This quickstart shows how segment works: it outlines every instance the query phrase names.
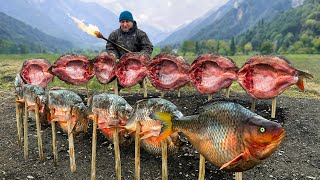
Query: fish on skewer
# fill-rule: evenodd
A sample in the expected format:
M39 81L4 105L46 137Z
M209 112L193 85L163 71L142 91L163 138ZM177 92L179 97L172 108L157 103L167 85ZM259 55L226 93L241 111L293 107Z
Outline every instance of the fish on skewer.
M174 132L181 131L197 151L205 157L205 159L221 170L237 172L245 171L254 167L268 157L278 148L286 133L280 124L268 120L250 111L239 104L230 102L220 101L216 101L203 106L199 114L178 118L171 114L163 112L156 112L151 114L151 118L161 120L163 125L162 133L156 141L158 142Z
M35 112L35 108L36 104L38 105L39 109L40 119L40 123L45 124L47 124L47 117L48 113L47 108L47 97L44 89L41 87L37 85L33 85L25 84L23 86L23 99L17 100L22 103L27 103L27 111L31 112Z
M154 142L158 137L160 133L161 128L161 124L160 122L150 118L149 115L154 112L161 111L173 114L176 118L181 118L183 115L174 104L167 100L160 98L151 98L149 99L141 100L136 103L134 110L131 114L127 123L124 127L129 133L131 136L135 136L135 133L131 133L136 131L136 126L139 122L141 126L141 131L140 135L141 139L141 147L149 153L158 155L161 154L161 146L160 142ZM169 153L176 153L185 143L179 137L178 133L174 133L167 137L168 149Z
M189 82L189 78L188 74L190 66L189 65L181 56L171 55L173 54L160 53L160 54L156 56L153 58L148 66L148 77L151 83L156 89L163 90L176 90L182 87L188 83Z
M51 70L55 76L56 76L61 80L69 84L76 85L82 85L88 83L89 80L94 76L94 72L93 65L91 62L90 58L84 55L68 54L62 56L51 66Z
M249 58L239 71L238 74L238 80L239 84L243 87L250 96L257 99L269 99L273 98L277 96L287 89L290 85L296 84L304 92L304 86L303 79L305 78L310 79L314 77L311 74L295 69L290 62L290 61L283 57L279 56L274 56L268 55L266 56L256 56Z
M90 99L89 104L89 108L92 113L90 116L93 121L92 146L92 158L91 175L91 179L95 179L96 171L96 138L97 140L96 132L97 126L105 136L109 140L114 144L115 157L115 161L116 178L121 177L121 171L120 150L119 145L126 145L131 144L132 140L123 129L120 131L113 126L125 126L129 116L133 108L128 104L126 100L120 96L112 94L108 94L104 93L105 94L101 94L95 95Z
M37 129L38 149L39 155L39 159L42 160L43 158L42 142L41 133L41 127L40 123L46 124L47 122L47 115L48 111L46 111L47 99L45 92L43 88L37 85L33 85L25 84L23 86L23 99L16 100L18 101L16 102L24 103L25 111L25 115L23 124L24 126L24 158L27 159L28 157L28 112L33 111L31 112L35 112L36 125Z
M24 61L24 62L21 69L20 74L21 77L24 82L24 83L28 84L37 85L43 88L47 87L47 86L53 79L53 75L50 70L51 65L50 64L46 59L28 59Z
M70 172L76 172L75 154L74 147L73 134L76 134L87 131L89 119L88 121L87 116L87 108L82 101L79 95L71 91L65 90L49 90L48 106L51 114L50 119L52 126L52 131L54 162L57 163L57 154L55 128L55 121L57 121L64 132L68 134L69 147L70 165Z
M234 61L229 58L223 56L212 54L203 54L198 56L191 66L189 73L190 80L195 86L200 93L205 94L213 94L220 91L222 89L228 88L233 82L237 77L238 68L234 62Z
M79 95L72 91L66 90L50 90L48 94L48 107L53 114L53 117L50 118L49 121L57 121L64 132L68 132L67 124L67 120L71 122L71 126L72 132L76 134L79 133L83 132L87 132L88 125L89 121L87 117L87 108Z
M113 138L114 126L125 126L128 120L129 116L133 109L132 108L125 99L120 96L112 94L103 93L103 94L94 95L91 103L90 101L89 109L91 109L91 112L98 115L98 127L104 135L109 141L113 142ZM119 139L120 145L129 145L133 140L129 137L127 132L123 128L119 133ZM92 115L94 114L90 114L92 120Z
M17 129L18 145L21 146L22 140L22 130L21 125L22 127L22 123L23 111L22 113L23 108L23 104L18 102L19 100L23 99L23 82L21 78L20 74L17 74L15 78L14 85L16 95L15 96L16 102L15 107L16 105L16 115Z

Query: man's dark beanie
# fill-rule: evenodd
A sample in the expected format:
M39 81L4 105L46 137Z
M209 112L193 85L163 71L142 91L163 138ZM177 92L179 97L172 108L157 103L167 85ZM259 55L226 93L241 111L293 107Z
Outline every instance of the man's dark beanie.
M132 12L127 11L124 11L120 14L119 18L119 22L123 20L125 20L129 21L134 22L133 17L131 13Z

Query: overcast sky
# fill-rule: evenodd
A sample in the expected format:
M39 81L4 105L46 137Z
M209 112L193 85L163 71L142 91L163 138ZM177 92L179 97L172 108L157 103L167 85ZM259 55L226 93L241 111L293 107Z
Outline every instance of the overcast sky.
M128 10L132 12L135 20L139 23L147 23L154 26L159 27L163 30L170 31L180 26L188 23L197 18L202 16L208 11L215 7L220 6L227 2L229 0L183 0L185 1L177 0L81 0L88 2L96 2L117 14L118 15L124 10Z

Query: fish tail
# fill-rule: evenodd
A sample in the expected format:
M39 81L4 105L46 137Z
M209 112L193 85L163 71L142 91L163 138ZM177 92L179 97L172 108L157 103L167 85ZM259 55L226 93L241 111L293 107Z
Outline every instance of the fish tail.
M168 113L162 112L155 112L150 115L150 118L156 120L160 120L162 125L161 131L159 137L154 141L159 142L167 137L171 134L174 133L172 124L173 116L173 115Z
M300 90L304 91L304 83L303 78L299 78L296 84L297 86Z
M298 74L299 74L299 78L303 78L310 79L314 78L312 74L299 70L297 70Z
M300 90L301 89L303 92L304 90L304 83L303 79L305 78L308 79L312 79L313 77L314 76L306 72L299 70L297 70L299 75L299 78L297 83L296 84Z

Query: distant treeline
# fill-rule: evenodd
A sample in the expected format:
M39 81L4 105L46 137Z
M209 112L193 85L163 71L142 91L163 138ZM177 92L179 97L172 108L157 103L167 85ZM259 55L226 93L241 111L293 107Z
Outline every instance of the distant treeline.
M174 49L178 49L178 51L184 54L188 52L192 52L196 54L211 53L218 53L223 55L246 54L253 52L264 54L279 53L277 54L286 53L298 53L305 54L320 53L320 1L316 0L308 0L302 6L288 11L276 17L268 22L264 22L264 20L259 21L256 25L246 32L230 40L215 40L215 39L196 41L189 40L185 41L179 46L166 46L160 51L170 52Z
M68 50L73 48L73 46L70 42L53 37L46 34L42 32L37 29L32 27L5 14L0 12L0 54L15 54L38 53L50 53L48 52L56 53L68 51Z

